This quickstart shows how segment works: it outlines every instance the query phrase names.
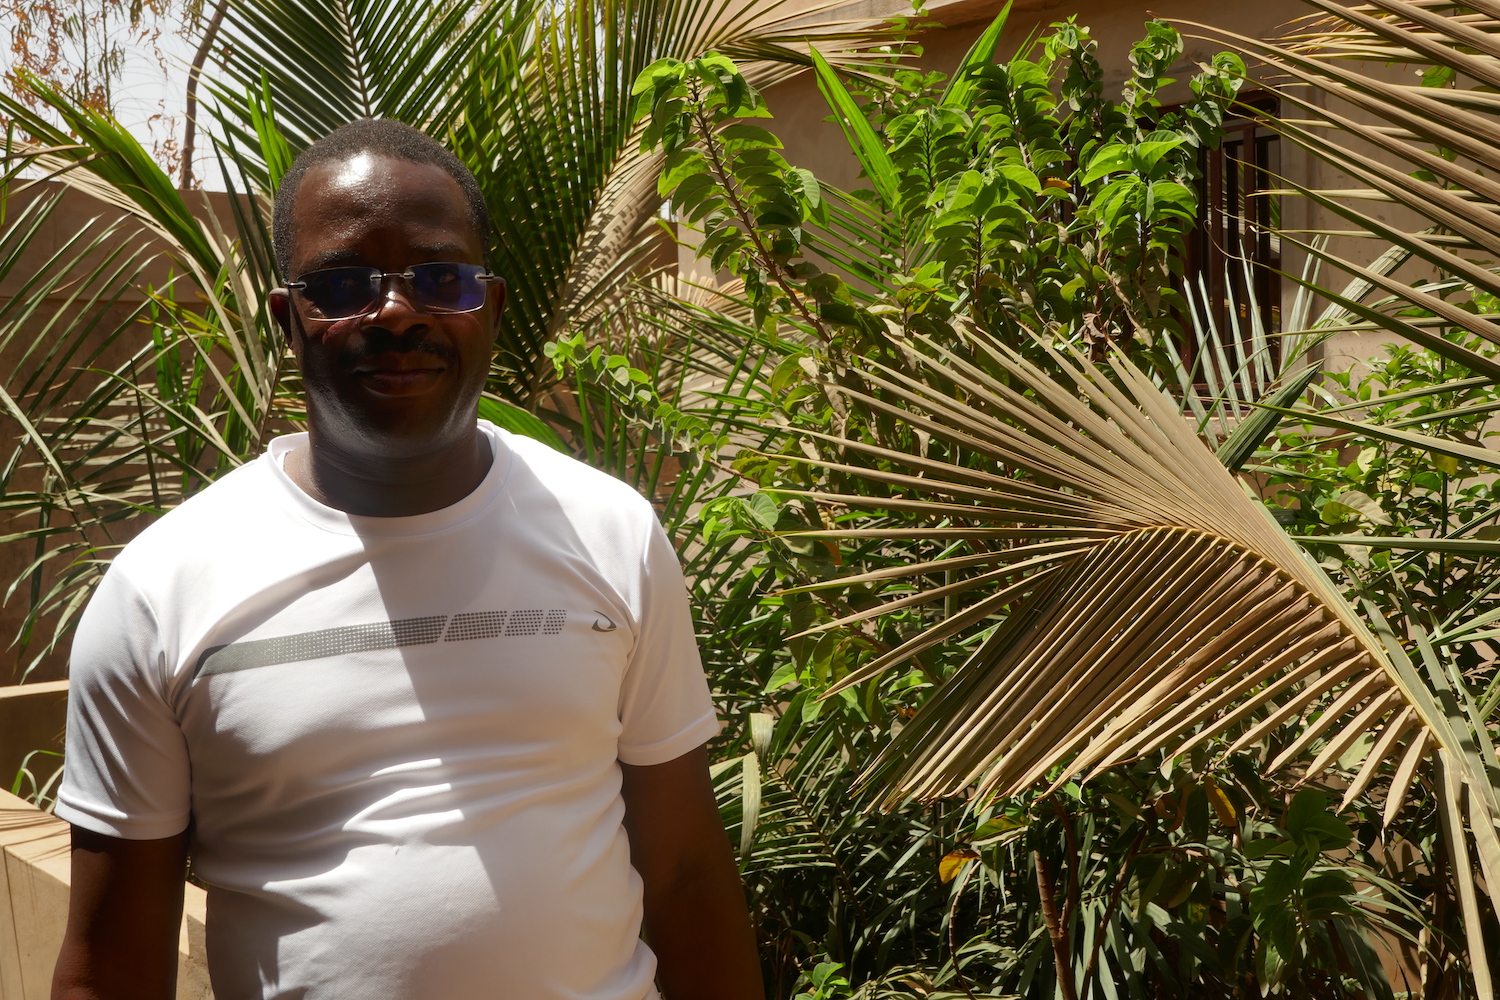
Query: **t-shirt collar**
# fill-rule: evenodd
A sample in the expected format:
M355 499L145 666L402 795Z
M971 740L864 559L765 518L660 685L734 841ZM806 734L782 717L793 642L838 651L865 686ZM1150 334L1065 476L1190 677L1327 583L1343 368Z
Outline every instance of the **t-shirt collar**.
M269 443L265 453L257 462L274 483L278 497L295 515L321 529L347 535L391 537L429 534L457 526L481 514L504 492L514 462L514 453L506 441L506 433L483 419L477 421L478 428L491 445L493 459L485 478L471 493L450 506L418 515L395 517L375 517L350 514L317 501L297 486L285 472L283 465L287 454L306 443L308 435L304 432L277 437Z

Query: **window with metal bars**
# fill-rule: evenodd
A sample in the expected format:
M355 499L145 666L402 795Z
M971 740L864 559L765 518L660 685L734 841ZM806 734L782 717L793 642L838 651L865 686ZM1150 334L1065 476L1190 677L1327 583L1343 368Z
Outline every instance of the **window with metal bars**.
M1240 99L1246 113L1226 121L1220 146L1200 152L1199 221L1188 242L1184 284L1192 315L1185 318L1224 353L1220 367L1238 368L1258 350L1269 351L1271 360L1277 358L1281 313L1281 246L1272 230L1279 222L1279 198L1261 193L1276 187L1281 170L1280 138L1263 124L1256 111L1276 112L1276 100L1268 95L1246 95ZM1189 334L1189 350L1196 355L1197 338Z

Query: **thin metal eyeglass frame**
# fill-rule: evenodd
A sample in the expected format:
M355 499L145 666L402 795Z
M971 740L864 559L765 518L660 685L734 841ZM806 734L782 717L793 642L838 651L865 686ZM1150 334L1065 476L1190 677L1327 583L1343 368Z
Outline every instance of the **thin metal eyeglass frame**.
M410 292L415 293L412 284L416 277L409 268L399 272L384 272L370 267L366 272L373 278L377 278L375 295L368 307L364 310L337 317L304 315L304 319L325 322L335 322L360 316L370 315L377 312L383 300L381 295L387 278L405 278ZM479 304L469 309L459 310L439 310L435 315L460 315L474 312L483 308L485 303L482 299ZM306 280L300 280L295 282L287 282L284 287L291 291L296 291L305 300ZM476 281L485 282L497 280L499 276L487 270L473 276ZM326 271L345 270L345 267L319 269L303 274L303 278ZM438 261L430 264L448 264L460 266L472 266L460 262Z

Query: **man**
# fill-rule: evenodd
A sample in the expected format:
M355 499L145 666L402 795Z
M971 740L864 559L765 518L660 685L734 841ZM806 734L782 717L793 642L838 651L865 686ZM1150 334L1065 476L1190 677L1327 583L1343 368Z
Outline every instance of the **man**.
M615 479L475 419L506 288L483 268L489 223L472 175L422 132L390 121L356 121L306 150L284 179L275 214L276 253L289 285L269 297L304 375L309 432L289 436L154 524L118 556L81 621L74 647L66 774L56 811L74 825L72 907L53 997L99 1000L172 997L185 858L208 885L208 961L217 1000L644 999L658 982L666 1000L758 1000L763 994L741 887L712 795L703 743L718 730L694 643L679 565L648 504Z

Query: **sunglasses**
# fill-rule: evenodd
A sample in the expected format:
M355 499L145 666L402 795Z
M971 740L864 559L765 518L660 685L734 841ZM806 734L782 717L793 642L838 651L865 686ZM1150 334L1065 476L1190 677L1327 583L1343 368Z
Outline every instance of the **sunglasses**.
M388 278L401 278L407 282L413 307L432 313L462 313L475 311L483 306L486 298L486 283L498 278L481 265L446 262L415 264L401 272L384 272L377 268L353 266L327 268L306 273L297 281L287 283L286 287L300 294L310 308L310 318L328 320L342 319L374 312L380 303L383 283Z

